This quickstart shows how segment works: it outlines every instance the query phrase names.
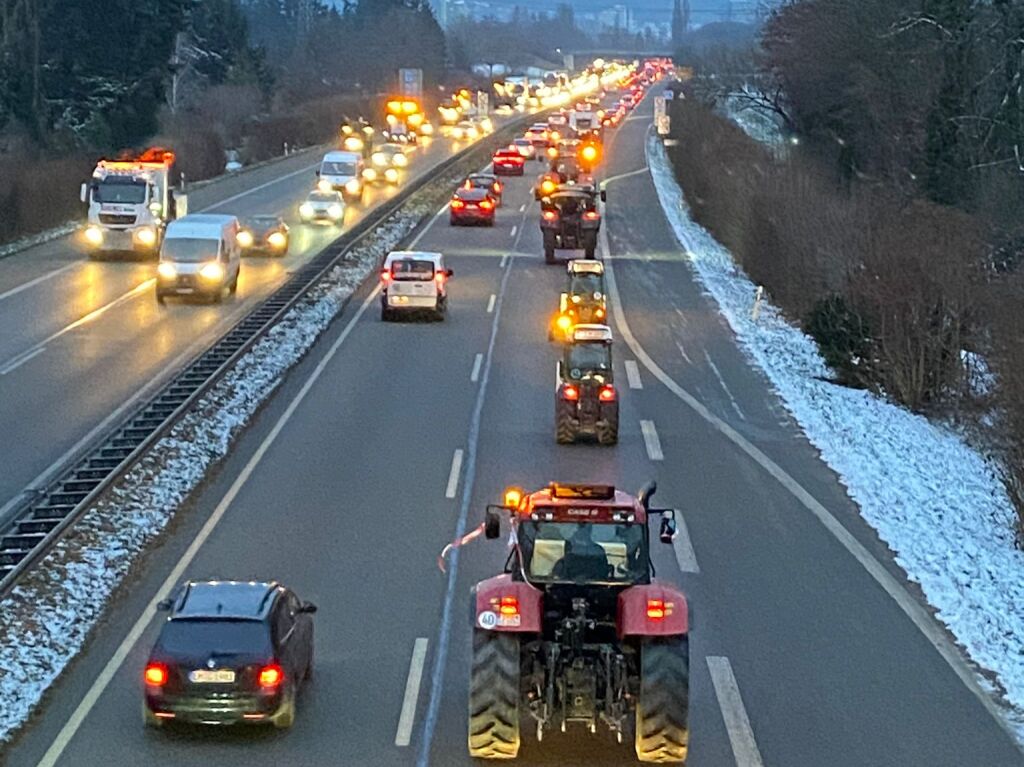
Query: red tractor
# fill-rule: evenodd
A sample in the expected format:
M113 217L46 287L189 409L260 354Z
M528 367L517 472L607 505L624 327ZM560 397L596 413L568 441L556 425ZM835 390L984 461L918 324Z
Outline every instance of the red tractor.
M580 726L594 734L600 724L609 728L620 741L632 729L637 759L652 763L683 763L687 757L689 684L688 605L682 591L654 579L649 548L649 519L660 517L660 541L670 544L675 531L675 511L650 508L653 483L636 497L608 485L554 484L527 495L515 488L506 492L504 505L489 506L483 528L486 538L499 537L503 512L510 515L512 553L502 574L478 583L473 591L473 649L469 696L468 746L472 758L512 759L519 753L522 726L533 726L539 741L548 730Z

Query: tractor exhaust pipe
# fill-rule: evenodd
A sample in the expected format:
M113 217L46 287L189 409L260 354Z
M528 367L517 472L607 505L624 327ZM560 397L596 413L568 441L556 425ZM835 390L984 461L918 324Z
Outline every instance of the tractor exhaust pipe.
M657 489L657 481L651 480L642 487L637 496L639 500L645 509L649 508L650 499L655 493Z

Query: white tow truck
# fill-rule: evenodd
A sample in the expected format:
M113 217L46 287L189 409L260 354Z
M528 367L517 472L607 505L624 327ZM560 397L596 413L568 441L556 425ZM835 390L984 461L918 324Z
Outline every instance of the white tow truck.
M99 160L89 182L81 184L81 200L88 205L87 223L81 234L91 258L107 253L124 252L154 255L158 253L167 223L187 214L187 196L172 189L175 158L174 152L160 148L150 148L139 154Z

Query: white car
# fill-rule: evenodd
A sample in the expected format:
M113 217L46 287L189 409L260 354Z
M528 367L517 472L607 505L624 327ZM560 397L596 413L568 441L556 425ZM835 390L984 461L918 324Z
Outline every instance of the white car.
M343 220L345 212L345 201L341 192L335 191L325 191L315 190L310 192L305 201L300 205L299 210L300 217L303 222L325 221L331 223L339 223Z
M480 137L482 132L478 126L473 121L465 120L455 125L451 131L451 136L457 141L474 141Z
M443 320L447 311L448 301L447 284L454 275L453 270L446 268L442 253L417 251L395 251L388 254L381 267L381 320L390 322L397 314L424 311L432 312L436 319Z

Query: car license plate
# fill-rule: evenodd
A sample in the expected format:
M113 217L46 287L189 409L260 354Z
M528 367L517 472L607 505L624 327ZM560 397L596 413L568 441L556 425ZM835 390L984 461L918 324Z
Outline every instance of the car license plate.
M230 669L196 669L189 673L189 680L194 683L203 684L211 683L218 684L229 684L235 682L236 675L234 670Z

